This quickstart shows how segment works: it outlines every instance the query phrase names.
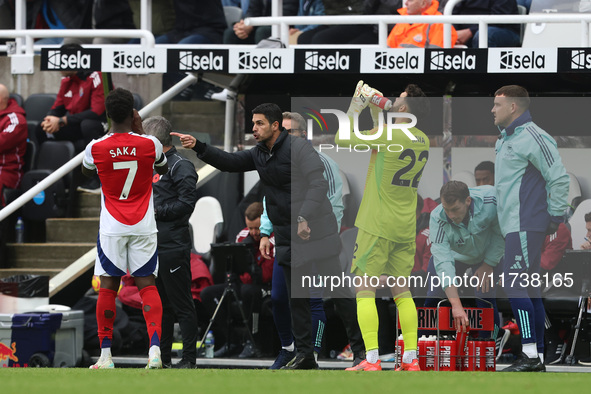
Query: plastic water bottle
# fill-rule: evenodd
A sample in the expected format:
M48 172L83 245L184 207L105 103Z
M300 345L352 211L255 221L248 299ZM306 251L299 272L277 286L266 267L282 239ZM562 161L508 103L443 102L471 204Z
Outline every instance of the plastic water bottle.
M214 347L215 343L214 336L212 331L209 331L206 336L205 341L205 357L208 358L213 358L214 356Z
M391 109L393 105L393 102L389 99L385 97L376 94L374 95L373 95L370 101L370 103L374 105L387 111Z
M17 221L15 225L15 239L16 243L20 243L18 244L24 243L24 222L21 217L18 217Z

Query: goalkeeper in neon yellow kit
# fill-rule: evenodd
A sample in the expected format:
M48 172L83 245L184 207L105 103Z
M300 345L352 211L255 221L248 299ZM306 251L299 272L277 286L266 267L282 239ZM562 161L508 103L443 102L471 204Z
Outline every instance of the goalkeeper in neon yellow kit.
M353 260L352 271L357 276L379 277L383 275L407 278L410 274L414 263L416 226L416 208L418 184L429 155L429 139L422 131L414 127L415 121L429 110L429 102L422 90L417 85L408 85L396 100L389 111L398 113L391 133L387 132L387 125L380 130L381 109L369 102L374 95L383 96L380 92L359 81L347 114L353 126L355 118L369 105L374 124L374 129L357 133L352 130L339 130L334 141L340 146L345 147L359 145L372 147L371 156L363 196L355 224L359 228ZM378 316L375 301L376 288L371 286L369 280L356 289L358 321L366 347L366 361L346 370L363 370L368 371L381 370L378 349ZM418 371L417 346L417 309L407 286L390 288L398 309L404 341L404 352L400 370Z

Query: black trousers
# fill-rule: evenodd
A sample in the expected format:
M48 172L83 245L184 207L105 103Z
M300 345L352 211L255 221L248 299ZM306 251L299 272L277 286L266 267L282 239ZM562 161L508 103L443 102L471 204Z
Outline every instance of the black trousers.
M77 152L84 150L87 144L94 139L101 138L105 133L102 121L86 119L77 124L69 124L63 127L57 132L53 134L53 140L60 141L70 141L74 143ZM39 122L35 130L35 137L39 147L40 147L43 142L50 140Z
M292 286L299 286L301 280L300 275L306 275L306 269L298 269L294 271L290 266L284 266L284 273L291 307L292 329L297 352L309 356L313 356L312 323L309 292L307 297L301 297L307 290L303 288L298 289L298 298L292 297ZM339 287L334 289L330 294L335 305L336 310L343 322L353 351L355 356L363 357L365 347L357 320L356 305L356 301L350 288ZM337 275L340 270L340 263L337 255L326 260L315 262L315 271L321 276L330 275Z
M190 249L159 252L159 272L156 283L163 304L162 331L160 343L162 359L163 363L170 363L173 338L174 323L178 320L183 342L183 350L182 359L192 362L196 362L196 345L198 333L197 317L191 291Z

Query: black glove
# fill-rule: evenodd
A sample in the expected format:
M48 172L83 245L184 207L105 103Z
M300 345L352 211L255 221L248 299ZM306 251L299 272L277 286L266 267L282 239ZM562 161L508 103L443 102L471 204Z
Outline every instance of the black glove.
M546 230L546 235L550 235L555 233L558 229L560 223L559 223L552 221L551 220Z

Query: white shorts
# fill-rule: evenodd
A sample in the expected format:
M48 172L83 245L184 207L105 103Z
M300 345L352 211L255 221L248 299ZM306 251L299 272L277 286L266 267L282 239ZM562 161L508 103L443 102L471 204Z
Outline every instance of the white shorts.
M125 236L110 236L99 234L99 238L97 244L97 256L95 265L94 274L98 275L118 277L126 275L128 271L133 277L144 277L152 275L157 276L158 269L157 246L157 234L137 236L135 235Z

